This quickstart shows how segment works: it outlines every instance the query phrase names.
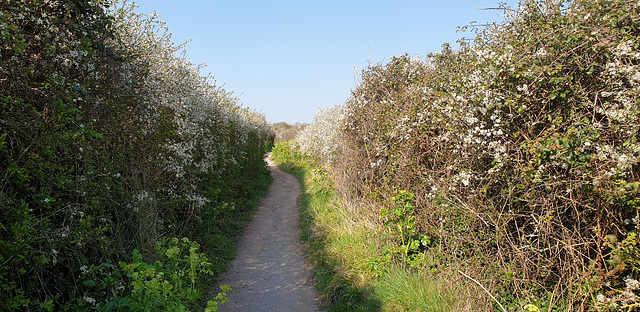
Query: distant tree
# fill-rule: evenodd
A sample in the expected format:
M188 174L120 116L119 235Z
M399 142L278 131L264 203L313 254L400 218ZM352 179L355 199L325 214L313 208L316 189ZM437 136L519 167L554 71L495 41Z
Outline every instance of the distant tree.
M285 122L278 122L273 125L270 130L271 134L274 138L274 143L295 139L299 131L303 129L307 125L298 122L294 125L290 125Z

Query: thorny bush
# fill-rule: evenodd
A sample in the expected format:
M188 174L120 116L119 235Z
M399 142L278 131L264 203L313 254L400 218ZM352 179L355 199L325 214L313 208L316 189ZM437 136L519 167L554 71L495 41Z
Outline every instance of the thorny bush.
M340 144L325 161L336 181L349 197L387 207L397 190L412 192L417 231L430 235L437 246L424 252L437 253L427 265L444 276L461 270L478 280L513 310L525 305L551 310L581 310L633 309L638 306L640 267L637 235L640 219L639 177L640 81L640 9L637 1L615 0L583 1L527 1L514 8L504 7L505 23L464 29L477 33L473 42L462 41L458 52L448 47L423 59L407 56L394 57L388 64L373 65L362 71L360 83L346 103L338 123L319 122L303 131L297 140L302 147L316 135Z

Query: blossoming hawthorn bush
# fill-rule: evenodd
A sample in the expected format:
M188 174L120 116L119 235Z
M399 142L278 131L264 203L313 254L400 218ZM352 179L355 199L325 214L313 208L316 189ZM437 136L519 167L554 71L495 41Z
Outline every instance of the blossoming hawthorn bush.
M202 78L198 72L199 68L188 61L175 55L183 47L172 44L170 34L155 14L138 14L133 11L134 6L125 4L113 10L115 21L112 28L116 35L121 54L131 57L131 75L141 75L132 79L141 83L140 89L147 93L145 99L151 108L169 108L173 113L172 120L175 125L176 139L165 142L165 147L173 157L165 160L167 169L175 172L178 177L186 177L191 173L208 172L215 168L222 175L227 168L232 168L245 158L248 151L243 148L250 143L250 137L254 136L259 140L265 140L270 126L263 115L242 107L238 100L221 88L215 86L210 78ZM193 188L197 181L189 181Z
M300 131L296 138L296 142L301 152L314 157L325 162L332 163L336 161L336 157L339 150L340 130L335 126L342 123L344 119L344 108L339 105L329 108L319 110L313 117L313 122Z
M264 116L241 106L240 102L229 93L214 85L211 79L199 77L197 67L175 53L182 48L171 44L156 17L133 15L131 5L94 1L43 1L0 1L0 115L0 307L11 310L68 310L83 309L110 298L111 294L98 290L81 278L93 267L106 262L127 261L133 249L139 249L152 261L154 242L161 237L185 236L207 238L198 230L207 227L208 234L224 226L240 203L251 202L251 189L261 187L253 181L265 174L263 155L269 128ZM218 248L205 240L202 250ZM216 267L215 256L208 255Z
M361 81L346 104L344 122L333 124L340 143L338 162L326 161L345 189L361 198L387 207L398 190L407 190L413 194L417 229L433 238L438 247L425 251L436 254L426 266L445 273L442 263L451 269L463 268L514 308L521 303L566 310L637 306L638 252L638 160L640 149L637 141L639 126L638 114L639 7L635 1L523 1L515 8L505 8L506 23L473 29L478 35L472 43L462 42L459 52L447 48L424 59L406 56L394 57L388 64L371 66L362 72ZM304 142L327 131L310 125L297 142Z

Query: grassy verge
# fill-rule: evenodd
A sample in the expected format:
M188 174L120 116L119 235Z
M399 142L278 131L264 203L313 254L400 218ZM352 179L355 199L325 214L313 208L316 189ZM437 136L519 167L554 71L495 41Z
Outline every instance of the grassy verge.
M434 278L427 272L419 272L385 260L386 234L384 228L362 209L347 203L336 193L326 172L309 158L294 151L286 144L279 144L274 149L274 154L272 158L281 169L295 176L301 183L304 193L299 198L301 217L302 239L306 242L309 259L315 266L315 282L329 311L457 311L454 288L446 289L447 285Z

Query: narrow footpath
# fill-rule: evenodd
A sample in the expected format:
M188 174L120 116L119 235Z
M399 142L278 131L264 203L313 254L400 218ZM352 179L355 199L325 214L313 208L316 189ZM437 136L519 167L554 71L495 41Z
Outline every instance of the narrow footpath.
M222 276L219 283L230 285L233 289L227 293L228 301L219 308L220 312L236 311L269 312L313 312L320 311L318 296L313 287L311 280L312 273L311 266L305 262L303 245L300 241L300 231L298 225L299 215L296 196L301 193L300 185L294 177L280 170L268 158L269 168L274 180L260 204L252 222L248 225L243 236L239 242L237 257L233 262L231 270Z

